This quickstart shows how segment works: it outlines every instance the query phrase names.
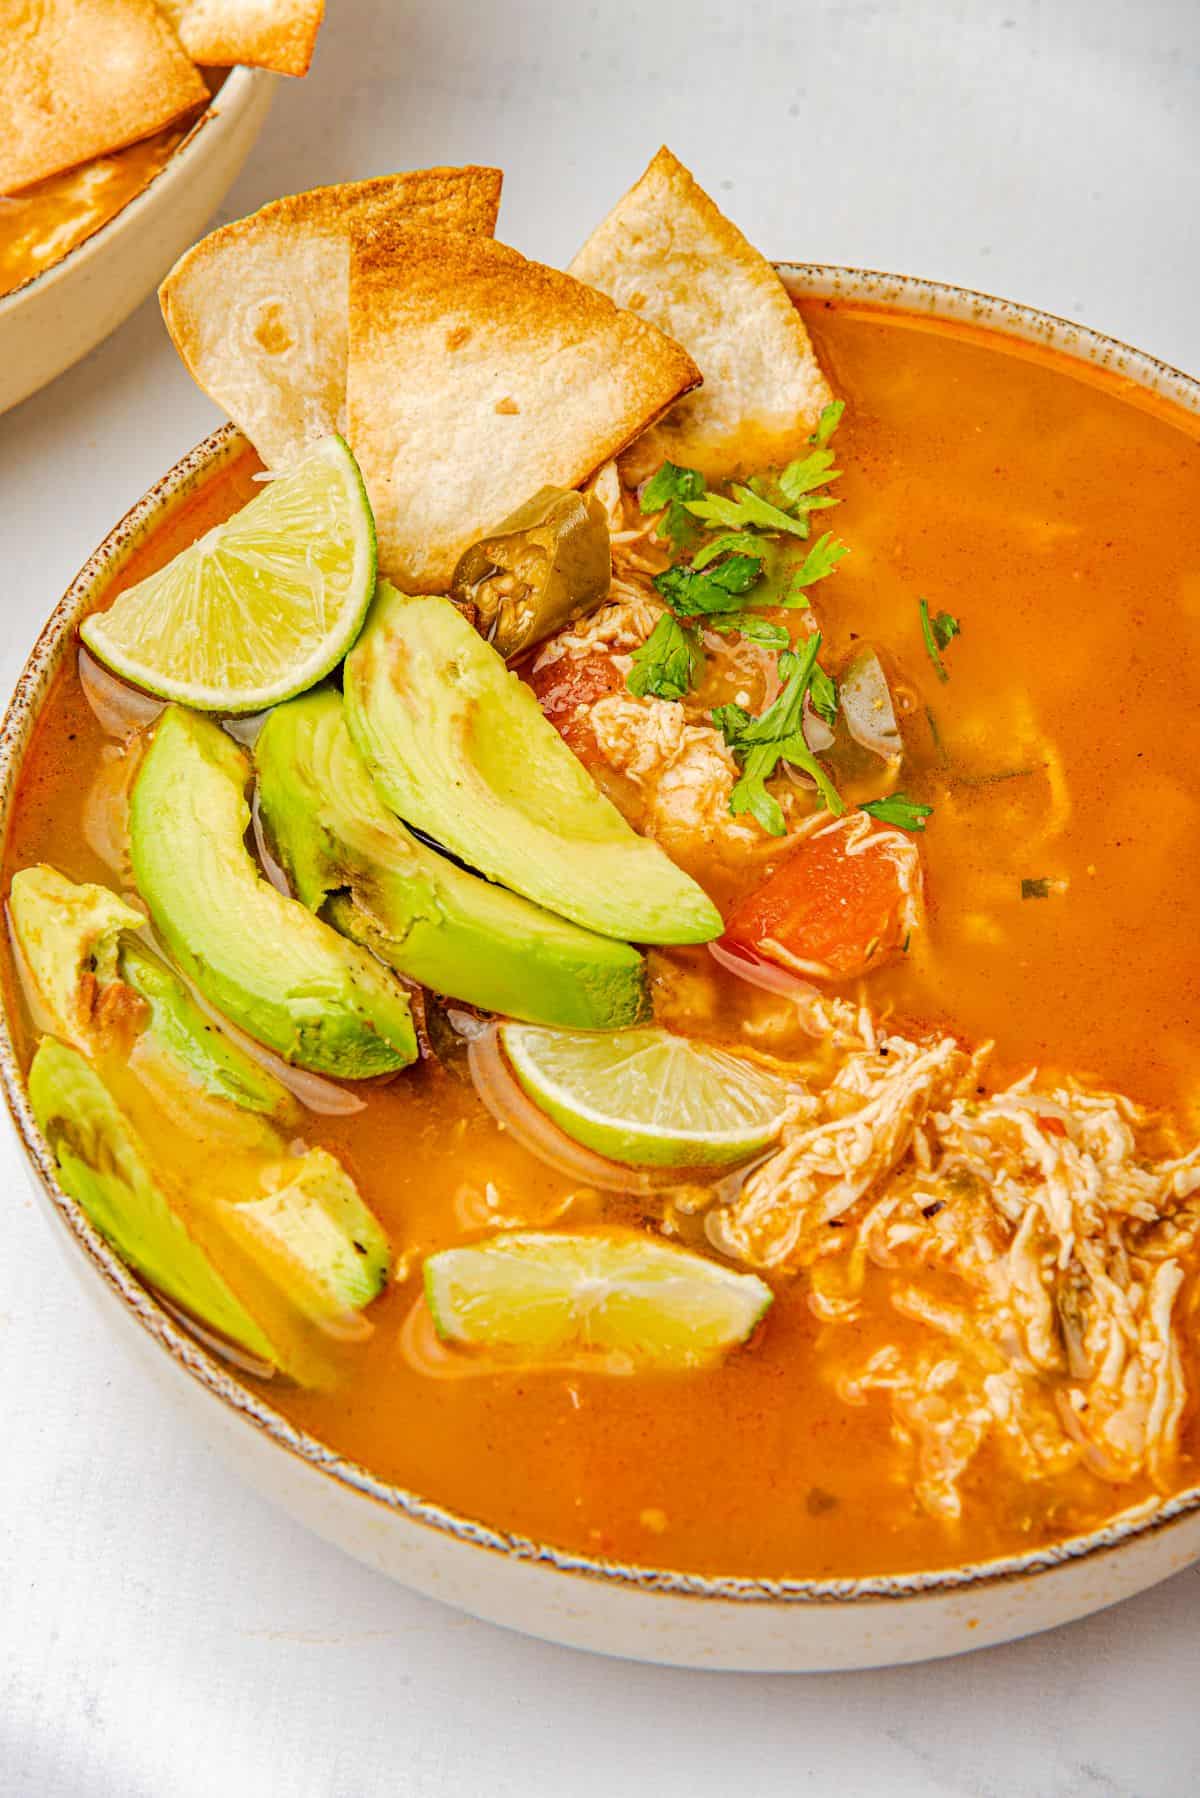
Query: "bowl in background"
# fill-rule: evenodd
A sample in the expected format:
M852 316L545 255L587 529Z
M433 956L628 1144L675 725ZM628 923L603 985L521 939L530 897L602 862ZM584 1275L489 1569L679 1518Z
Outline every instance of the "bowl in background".
M232 69L194 125L154 177L107 222L40 274L0 299L0 414L19 403L78 361L122 323L160 281L177 257L196 240L235 180L264 123L278 77L265 71L240 67Z

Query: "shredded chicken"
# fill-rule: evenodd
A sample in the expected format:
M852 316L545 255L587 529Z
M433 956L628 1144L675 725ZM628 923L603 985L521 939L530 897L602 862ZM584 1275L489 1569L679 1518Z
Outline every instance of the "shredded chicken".
M862 1319L883 1295L898 1324L894 1341L873 1349L857 1368L838 1355L838 1389L848 1403L887 1393L896 1437L915 1458L917 1499L931 1514L951 1520L961 1513L961 1480L984 1443L991 1443L1024 1480L1051 1477L1079 1464L1115 1484L1143 1477L1168 1485L1187 1396L1180 1342L1184 1255L1200 1241L1200 1145L1184 1153L1171 1128L1124 1097L1071 1083L1040 1089L1032 1076L991 1095L979 1083L987 1051L970 1060L951 1038L921 1043L890 1035L874 1049L851 1051L820 1094L818 1112L791 1126L780 1149L754 1171L735 1198L710 1210L705 1226L713 1245L736 1260L780 1271L808 1270L812 1309L833 1330Z
M749 1177L733 1205L713 1212L708 1222L709 1238L721 1252L756 1266L793 1271L823 1251L825 1226L839 1218L894 1169L912 1145L914 1131L931 1107L947 1099L968 1065L967 1058L950 1038L926 1047L891 1036L877 1050L850 1054L824 1092L821 1120L789 1130L783 1147Z

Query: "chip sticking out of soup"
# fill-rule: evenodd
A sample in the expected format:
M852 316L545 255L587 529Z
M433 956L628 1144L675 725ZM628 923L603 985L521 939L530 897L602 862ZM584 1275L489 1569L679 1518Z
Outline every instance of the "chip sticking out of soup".
M35 9L6 2L0 9L4 55L0 75L0 194L9 194L87 160L110 153L158 131L208 99L208 88L153 0L50 0Z
M721 211L666 146L574 257L569 271L667 332L688 350L704 374L704 387L682 401L636 446L636 471L649 474L663 459L698 468L713 479L787 460L797 453L832 394L813 351L805 326L772 266Z
M235 420L270 467L288 466L324 435L345 429L351 231L356 227L398 223L488 235L494 230L502 178L499 170L467 167L424 170L328 187L281 199L208 235L179 260L159 289L163 315L179 354L199 385Z
M412 592L446 592L460 558L473 542L545 485L574 488L620 451L701 379L695 365L678 345L653 326L567 275L538 264L487 238L418 232L390 227L354 231L351 270L348 430L374 507L381 569Z

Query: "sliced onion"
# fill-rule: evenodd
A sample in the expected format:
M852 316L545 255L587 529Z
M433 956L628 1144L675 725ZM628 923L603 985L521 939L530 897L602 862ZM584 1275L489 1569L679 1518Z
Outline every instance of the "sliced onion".
M268 710L250 715L229 717L222 720L223 727L229 735L247 748L253 747L269 715Z
M733 946L721 940L707 943L708 952L718 964L747 983L762 990L803 1001L821 997L820 990L810 982L775 963Z
M898 760L903 752L903 743L887 679L877 654L871 648L857 654L840 683L840 708L850 735L860 746L888 761Z
M512 1073L501 1049L498 1026L493 1023L469 1042L468 1061L476 1093L492 1116L519 1144L555 1170L594 1188L629 1194L647 1194L680 1185L680 1170L651 1170L628 1167L612 1161L574 1141L554 1123L529 1099Z
M78 674L85 697L95 717L107 735L123 739L154 722L165 708L165 702L129 685L108 672L86 649L81 647L78 654Z
M261 870L267 880L285 897L293 897L286 873L271 852L261 820L258 789L256 784L251 807L254 842Z

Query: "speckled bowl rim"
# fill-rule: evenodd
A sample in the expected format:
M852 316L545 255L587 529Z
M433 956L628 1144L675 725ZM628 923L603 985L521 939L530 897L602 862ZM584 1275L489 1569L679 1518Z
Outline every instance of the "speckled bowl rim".
M569 1551L482 1523L381 1479L291 1423L212 1355L150 1295L57 1184L53 1159L35 1124L5 1011L0 1014L0 1084L23 1148L53 1208L96 1271L142 1328L200 1386L280 1448L351 1492L436 1532L499 1555L629 1590L691 1598L786 1606L896 1603L1004 1582L1021 1582L1065 1564L1109 1554L1200 1511L1200 1485L1189 1488L1158 1505L1140 1507L1097 1530L1035 1551L926 1572L833 1579L776 1579L700 1574L616 1562ZM777 265L794 292L980 325L1072 356L1120 376L1137 387L1200 415L1200 383L1174 368L1097 332L1034 309L940 283L849 268L783 263ZM0 728L0 828L6 838L20 767L36 718L93 592L114 578L141 542L203 482L242 451L245 442L232 425L224 425L191 451L138 502L89 559L46 623L24 668Z
M160 168L113 215L75 244L66 254L0 298L0 331L15 312L38 303L62 281L71 279L82 264L103 253L112 237L131 224L146 207L156 202L163 190L190 179L193 165L207 148L209 130L226 112L241 113L261 87L272 84L276 78L270 71L235 65Z

